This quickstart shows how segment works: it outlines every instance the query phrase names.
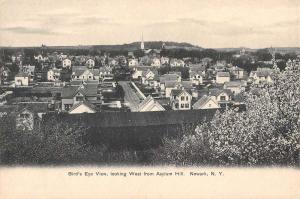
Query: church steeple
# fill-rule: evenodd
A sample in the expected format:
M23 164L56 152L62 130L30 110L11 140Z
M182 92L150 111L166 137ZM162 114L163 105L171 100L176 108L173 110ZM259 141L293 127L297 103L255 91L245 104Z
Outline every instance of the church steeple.
M142 32L141 43L140 49L143 50L144 50L144 45L143 34Z

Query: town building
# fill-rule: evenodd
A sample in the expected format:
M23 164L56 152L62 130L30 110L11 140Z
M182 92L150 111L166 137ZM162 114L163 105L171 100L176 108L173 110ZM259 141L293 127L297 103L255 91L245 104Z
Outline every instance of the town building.
M139 105L137 111L139 112L143 112L160 111L165 111L165 108L160 105L162 104L160 104L149 95L149 96L142 101Z
M72 64L71 60L69 59L63 59L62 63L62 67L65 68L70 68Z
M86 101L82 101L78 103L71 107L69 111L67 112L70 114L74 114L91 113L96 113L96 107L92 104Z
M61 76L61 69L53 68L54 69L50 69L47 73L47 80L50 81L59 81Z
M62 107L61 105L62 111L68 111L76 104L84 101L88 101L88 102L96 105L100 103L101 103L101 96L99 92L98 91L98 84L93 84L83 83L83 84L76 86L75 85L71 86L67 86L63 87L61 96L62 100Z
M88 68L94 68L95 66L95 61L93 59L89 58L86 62L87 63L85 63Z
M205 95L204 95L192 106L194 110L195 109L216 109L220 108L219 104L218 103L213 97Z
M174 89L171 91L170 102L171 106L173 110L190 110L191 108L192 95L187 91L183 88L181 89Z
M229 72L217 72L216 77L216 83L219 84L224 84L225 82L229 82L230 80L230 76Z
M23 72L19 72L15 77L15 86L29 86L30 78L28 74Z

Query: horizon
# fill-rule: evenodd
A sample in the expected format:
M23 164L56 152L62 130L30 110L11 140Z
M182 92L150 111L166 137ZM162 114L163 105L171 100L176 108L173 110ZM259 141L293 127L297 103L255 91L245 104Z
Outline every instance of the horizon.
M118 0L106 1L88 0L84 1L66 0L55 1L47 0L42 1L36 0L23 1L19 0L1 0L0 5L0 47L37 47L43 44L47 46L75 46L106 45L121 45L140 41L143 34L144 41L169 41L183 43L187 43L204 48L237 48L244 47L254 49L267 48L271 46L300 47L300 2L296 0L287 0L277 1L267 0L239 1L229 0L225 2L218 0L207 1L187 0L162 1L154 0L150 2L131 0L122 1Z

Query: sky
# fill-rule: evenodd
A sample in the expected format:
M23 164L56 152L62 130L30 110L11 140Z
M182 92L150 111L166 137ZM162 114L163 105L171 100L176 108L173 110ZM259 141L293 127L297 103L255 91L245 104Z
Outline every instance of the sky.
M300 0L170 0L44 0L0 0L0 46L39 46L43 44L50 45L88 45L111 44L122 44L140 41L142 33L145 41L167 41L186 42L206 48L245 47L256 48L273 47L300 47Z

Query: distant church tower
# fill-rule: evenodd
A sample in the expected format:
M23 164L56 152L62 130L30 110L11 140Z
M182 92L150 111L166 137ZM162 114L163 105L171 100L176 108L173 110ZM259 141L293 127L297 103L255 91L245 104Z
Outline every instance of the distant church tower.
M144 50L144 44L143 35L142 33L141 44L140 49L143 50Z

